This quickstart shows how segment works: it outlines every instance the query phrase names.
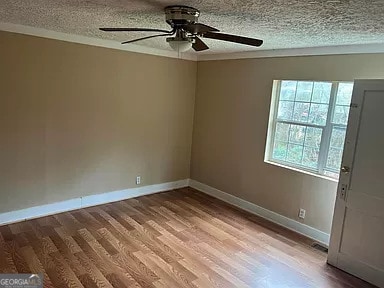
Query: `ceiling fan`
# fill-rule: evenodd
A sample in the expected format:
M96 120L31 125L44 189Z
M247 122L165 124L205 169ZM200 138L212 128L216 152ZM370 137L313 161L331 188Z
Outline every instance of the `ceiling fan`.
M100 30L107 32L162 32L158 34L123 42L121 44L126 44L155 37L168 36L166 40L173 50L180 52L184 52L192 48L196 51L202 51L210 48L199 38L207 38L231 42L258 47L262 45L263 40L234 35L219 33L219 30L204 24L198 23L198 18L200 14L200 11L191 7L180 5L172 5L164 8L166 22L171 26L171 31L166 30L147 28L100 28Z

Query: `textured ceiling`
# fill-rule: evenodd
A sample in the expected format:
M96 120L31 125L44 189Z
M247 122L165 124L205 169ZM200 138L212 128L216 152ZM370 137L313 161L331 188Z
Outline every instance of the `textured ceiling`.
M208 39L203 40L212 48L206 52L198 53L214 53L271 49L327 46L357 44L384 43L384 1L366 0L312 0L308 1L292 0L209 0L187 1L161 0L0 0L0 22L19 24L66 33L120 41L150 35L150 33L108 33L99 31L97 27L145 27L169 29L164 20L163 8L168 5L179 4L193 6L201 11L199 22L218 28L224 33L260 38L265 41L261 48L257 48ZM135 43L136 44L168 50L171 50L163 37Z

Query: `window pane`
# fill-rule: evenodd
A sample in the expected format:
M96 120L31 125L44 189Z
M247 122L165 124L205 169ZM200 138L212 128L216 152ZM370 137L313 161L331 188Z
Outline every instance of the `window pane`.
M295 102L295 104L293 116L293 120L299 122L305 122L305 124L308 120L308 117L310 104L308 103Z
M311 146L309 147L319 148L320 146L322 134L322 130L323 129L319 128L308 127L306 132L305 141L305 146Z
M275 138L276 141L288 142L288 140L290 124L281 123L277 123L276 127Z
M349 111L349 106L342 106L336 105L335 108L333 117L333 121L331 121L335 124L338 124L347 125L348 121Z
M301 164L303 150L303 146L299 145L292 144L288 144L287 161L290 162L298 164Z
M282 81L281 83L280 100L289 100L293 101L295 98L296 89L297 81Z
M297 88L295 101L299 101L310 102L311 100L312 91L313 87L313 82L309 82L299 81L297 85Z
M279 102L278 113L278 119L285 120L292 120L292 116L294 104L294 102L288 101L281 101Z
M286 159L287 149L287 143L283 142L275 141L273 149L272 158L278 160L284 160Z
M304 144L304 140L306 128L305 126L293 125L291 125L290 129L289 142L291 143L303 145Z
M317 168L318 166L319 150L318 148L308 147L304 147L302 164L307 167L312 168Z
M312 98L311 102L328 104L329 103L332 85L332 83L326 82L315 82L314 85L313 91Z
M346 134L346 128L333 128L330 142L330 147L343 149L344 145L345 138Z
M343 149L334 148L330 148L328 152L328 155L326 167L331 169L338 170L340 169L342 159L342 155Z
M345 105L349 106L351 102L352 93L353 89L353 83L339 83L336 100L336 104L341 105Z
M324 104L311 104L309 118L309 123L317 124L318 125L324 126L326 125L328 110L328 105Z
M350 104L353 87L353 83L346 83L324 81L320 82L306 81L285 80L279 82L279 101L274 122L276 126L274 128L274 134L271 159L284 163L290 166L304 169L307 168L320 174L319 168L321 167L321 173L336 178L341 164L342 152L344 144ZM323 141L323 131L328 131L328 128L331 130L331 135L327 135L327 141ZM328 118L331 118L331 123L327 122ZM326 127L327 123L331 127ZM320 151L325 154L320 155Z

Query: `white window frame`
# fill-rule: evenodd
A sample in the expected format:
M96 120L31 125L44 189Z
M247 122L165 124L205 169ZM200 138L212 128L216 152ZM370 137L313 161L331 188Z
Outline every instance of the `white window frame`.
M339 83L352 83L352 81L325 81L303 80L274 80L273 83L272 95L269 120L268 130L265 153L265 162L281 166L301 172L308 173L318 176L333 180L337 180L338 178L326 175L325 170L338 175L341 171L332 169L326 167L328 153L330 146L331 136L333 128L339 127L346 130L347 125L332 123L332 119L336 105L336 99ZM281 82L284 81L313 82L313 83L320 82L332 83L331 93L329 102L327 118L325 126L318 125L310 123L297 122L292 120L278 120L277 118L281 87ZM312 168L298 164L286 161L275 159L272 158L273 148L277 123L283 123L323 129L319 151L318 168Z

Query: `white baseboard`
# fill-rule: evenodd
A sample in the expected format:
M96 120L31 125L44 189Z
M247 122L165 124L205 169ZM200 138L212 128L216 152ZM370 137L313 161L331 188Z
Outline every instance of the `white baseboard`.
M237 197L197 181L188 179L159 184L150 185L93 195L71 199L59 202L32 207L0 214L0 225L8 224L27 220L78 209L118 201L151 194L169 190L181 188L189 186L202 192L226 202L289 229L313 239L327 246L328 246L330 235L314 228L296 221Z
M274 212L232 195L207 185L191 179L189 183L189 186L195 189L226 202L251 213L266 219L277 224L310 238L324 245L328 246L329 244L330 235L326 233L319 230L286 217Z
M189 179L186 179L177 181L159 184L144 186L117 191L110 192L82 197L72 199L54 203L37 206L9 212L3 213L0 214L0 225L8 224L41 217L63 212L69 211L92 206L113 202L146 195L189 186Z

